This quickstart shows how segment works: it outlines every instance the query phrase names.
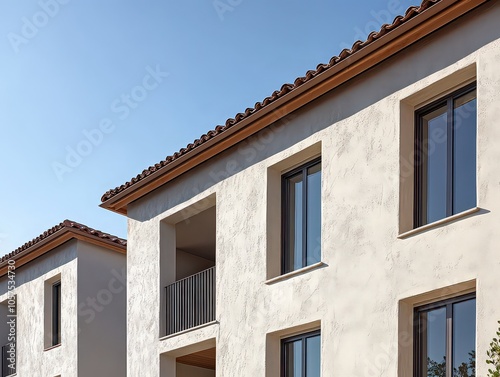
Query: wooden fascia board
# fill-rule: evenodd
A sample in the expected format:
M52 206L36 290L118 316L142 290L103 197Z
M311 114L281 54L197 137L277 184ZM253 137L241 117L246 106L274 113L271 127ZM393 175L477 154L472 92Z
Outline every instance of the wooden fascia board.
M15 266L16 270L27 263L68 241L72 239L73 237L66 229L62 229L54 234L30 247L21 253L14 256L10 259L15 261ZM6 275L8 270L8 262L6 261L0 265L0 277Z
M101 247L125 254L126 250L126 246L121 246L113 242L91 236L79 230L66 228L60 230L52 235L34 245L21 253L14 256L12 258L15 262L15 266L16 270L20 267L28 263L72 239L77 239ZM0 277L6 275L8 270L8 263L7 261L0 264Z
M453 0L436 4L391 32L382 37L306 83L245 119L226 131L187 154L170 163L167 169L157 171L129 188L102 203L101 207L126 215L127 211L127 205L216 155L233 146L287 115L380 63L402 50L479 6L489 0Z
M72 234L73 232L73 237L79 240L110 250L124 254L126 254L126 246L121 246L111 241L105 239L101 239L87 235L86 233L76 230L71 230Z

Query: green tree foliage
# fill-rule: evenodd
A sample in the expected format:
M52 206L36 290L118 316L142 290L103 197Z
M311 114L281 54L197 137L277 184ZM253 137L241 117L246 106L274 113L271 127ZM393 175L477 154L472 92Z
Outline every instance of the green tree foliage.
M453 377L475 377L475 351L473 350L469 352L469 358L468 362L463 362L457 367L453 369ZM427 377L446 377L446 358L445 356L441 362L435 361L429 358L427 360Z
M446 377L446 358L444 357L442 362L438 362L433 360L429 358L427 360L427 376L430 377Z
M500 377L500 344L499 340L500 336L500 326L496 333L497 337L494 337L490 344L490 348L487 352L488 359L485 361L492 367L488 371L488 377ZM497 322L500 324L500 321Z

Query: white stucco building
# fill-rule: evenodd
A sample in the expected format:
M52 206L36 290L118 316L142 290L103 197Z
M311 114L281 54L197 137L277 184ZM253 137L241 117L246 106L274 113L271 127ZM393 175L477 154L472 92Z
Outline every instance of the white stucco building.
M175 377L380 376L388 377L434 376L486 376L486 352L500 318L497 290L500 273L500 200L500 126L500 2L481 0L425 0L361 43L265 99L123 185L104 194L102 206L129 217L127 262L128 294L127 376Z
M53 377L94 376L121 377L126 374L126 241L75 222L66 220L0 259L0 339L2 347L2 365L1 376L36 377ZM11 343L15 345L14 351Z

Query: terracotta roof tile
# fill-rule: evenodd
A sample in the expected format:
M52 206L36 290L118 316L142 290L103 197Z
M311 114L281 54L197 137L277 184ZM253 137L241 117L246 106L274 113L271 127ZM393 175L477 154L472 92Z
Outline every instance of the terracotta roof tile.
M63 222L47 230L37 237L21 246L8 254L0 258L0 264L13 258L19 254L38 244L44 240L57 233L66 229L75 229L83 232L93 237L117 244L117 245L125 248L128 242L124 239L120 238L103 232L89 227L85 225L69 220L64 220Z
M255 103L254 108L247 108L245 112L236 114L234 118L227 119L224 126L219 125L177 152L145 170L124 184L108 191L101 198L102 202L106 201L144 179L150 175L161 170L180 157L188 153L227 130L251 115L264 108L278 99L291 92L309 81L318 75L330 69L339 63L410 20L432 6L445 0L423 0L420 6L412 6L401 16L397 16L391 24L384 24L379 31L371 32L368 36L366 41L356 41L351 49L343 49L338 56L333 56L327 64L319 64L316 69L307 71L305 75L296 79L293 84L288 83L283 85L280 89L273 92L271 96L265 98L263 101Z

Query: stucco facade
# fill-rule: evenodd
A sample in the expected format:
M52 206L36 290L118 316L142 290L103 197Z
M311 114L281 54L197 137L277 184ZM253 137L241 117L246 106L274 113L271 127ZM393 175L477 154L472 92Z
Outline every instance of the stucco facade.
M280 339L311 330L321 330L321 376L414 376L413 309L419 305L469 292L476 293L476 376L487 375L486 350L495 332L500 311L497 294L500 259L498 251L500 212L499 192L500 88L500 2L490 1L271 125L251 137L128 204L128 239L127 376L209 376L268 377L280 375ZM413 230L414 178L412 160L415 109L473 81L477 82L477 206L457 216ZM180 279L176 259L183 255L179 247L182 227L196 222L196 216L216 208L212 224L215 240L213 256L199 261L200 269L215 264L215 320L191 329L166 335L165 287ZM321 262L284 276L280 274L281 232L281 175L286 171L320 155L322 163L321 190ZM179 358L216 348L215 369L196 370L178 362ZM202 231L193 226L191 236L195 239Z
M10 328L7 322L11 320L8 300L14 294L16 298L16 376L22 377L91 376L124 376L126 372L126 322L125 318L126 304L126 261L124 239L114 246L107 245L95 235L83 233L65 225L47 237L41 236L29 247L13 253L10 258L5 257L0 266L11 265L15 266L8 275L4 273L0 278L0 307L2 318L0 333L2 344L7 343ZM60 281L60 340L53 345L51 322L54 315L52 304L52 285ZM31 256L40 252L40 256L31 260ZM39 251L49 243L53 244L44 250Z

